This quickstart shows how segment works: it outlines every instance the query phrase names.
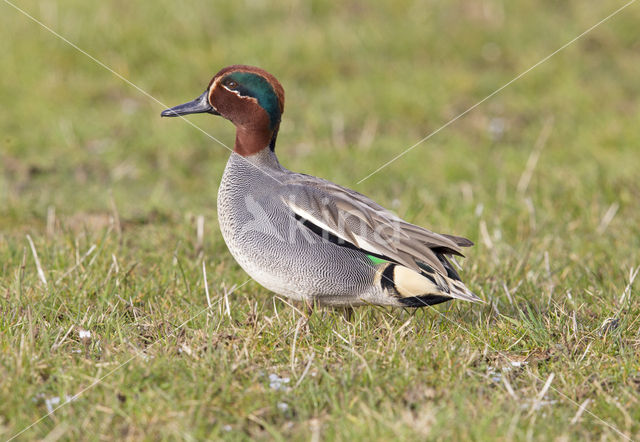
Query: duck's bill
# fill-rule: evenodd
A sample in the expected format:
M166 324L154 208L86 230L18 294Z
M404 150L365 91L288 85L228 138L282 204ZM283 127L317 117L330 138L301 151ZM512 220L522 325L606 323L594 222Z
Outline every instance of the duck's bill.
M164 117L173 117L198 113L209 113L215 115L221 115L210 105L208 98L208 89L204 93L194 100L162 111L161 116Z

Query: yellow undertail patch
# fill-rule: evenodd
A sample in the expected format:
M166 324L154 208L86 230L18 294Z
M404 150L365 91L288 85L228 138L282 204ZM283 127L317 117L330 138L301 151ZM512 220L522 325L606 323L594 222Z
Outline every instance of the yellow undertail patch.
M394 269L394 281L395 287L399 295L403 297L411 297L422 296L432 294L442 294L440 290L430 280L416 272L406 267L396 265Z

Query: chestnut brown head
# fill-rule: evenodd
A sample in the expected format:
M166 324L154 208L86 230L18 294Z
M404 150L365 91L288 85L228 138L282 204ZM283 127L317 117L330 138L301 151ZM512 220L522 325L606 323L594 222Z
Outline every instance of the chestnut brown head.
M269 134L270 139L277 133L284 108L284 90L276 78L267 72L257 67L241 65L235 65L224 68L213 77L204 93L194 100L162 111L161 116L171 117L197 113L208 113L221 116L229 120L243 133L252 133L256 136Z

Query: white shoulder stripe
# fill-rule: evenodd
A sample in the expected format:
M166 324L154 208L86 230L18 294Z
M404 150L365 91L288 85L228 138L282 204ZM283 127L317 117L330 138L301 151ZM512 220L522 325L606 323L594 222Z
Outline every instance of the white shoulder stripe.
M351 232L351 236L355 239L355 243L348 239L348 235L328 225L321 219L312 215L311 213L287 200L283 200L288 207L296 214L306 220L329 232L342 240L351 244L368 252L383 256L386 255L363 237Z

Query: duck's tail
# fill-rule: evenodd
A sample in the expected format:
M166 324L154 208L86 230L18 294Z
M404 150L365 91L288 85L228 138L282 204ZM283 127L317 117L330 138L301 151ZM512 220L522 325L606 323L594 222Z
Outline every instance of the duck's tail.
M458 299L470 302L484 302L464 285L448 260L443 257L441 261L447 271L447 275L444 275L425 264L419 263L420 273L399 264L391 263L386 263L381 270L380 284L388 294L395 297L400 304L411 307L422 307L448 301L454 299Z

